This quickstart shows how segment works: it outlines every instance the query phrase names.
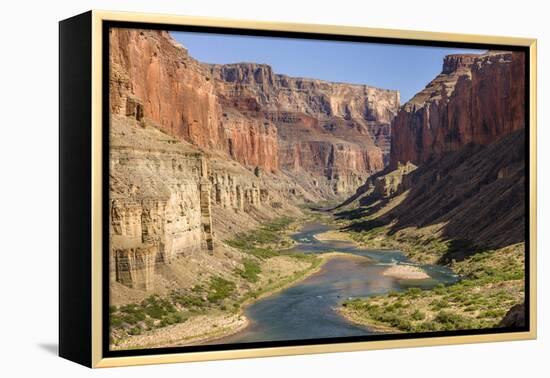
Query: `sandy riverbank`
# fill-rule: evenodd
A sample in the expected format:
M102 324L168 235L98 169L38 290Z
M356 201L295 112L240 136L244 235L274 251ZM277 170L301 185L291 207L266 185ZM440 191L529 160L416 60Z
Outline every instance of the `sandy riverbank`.
M244 329L248 324L248 320L240 314L221 313L215 314L201 315L193 317L183 323L157 329L153 332L135 336L119 341L117 345L112 347L113 350L121 350L180 346L206 342L206 341L230 335Z
M354 242L348 233L337 230L329 230L322 233L317 234L316 233L315 238L320 241L339 241Z
M418 267L410 265L394 265L384 271L383 275L398 279L417 280L427 279L431 277L422 269Z

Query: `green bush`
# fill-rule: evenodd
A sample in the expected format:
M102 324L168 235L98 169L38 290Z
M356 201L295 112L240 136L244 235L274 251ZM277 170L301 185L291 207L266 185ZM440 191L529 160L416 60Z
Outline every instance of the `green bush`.
M470 328L469 324L469 320L458 314L448 311L440 311L434 319L434 321L441 324L443 329L446 330L463 329Z
M415 287L411 288L410 288L405 291L405 295L409 296L410 297L415 298L421 295L422 293L422 289Z
M142 310L141 312L137 312L128 314L124 314L121 316L122 322L130 324L135 324L141 321L144 321L146 317L144 312Z
M173 313L169 313L163 320L169 325L173 324L182 323L186 321L188 319L182 313L178 312L171 312Z
M490 310L486 310L479 313L478 318L500 318L504 316L506 312L505 310L499 309L494 309Z
M436 300L432 301L430 305L431 305L432 309L437 310L439 310L450 307L449 306L449 302L443 299L438 299L440 300Z
M161 319L169 313L176 312L176 309L172 303L166 299L161 298L155 295L149 297L142 302L142 306L146 314L151 317L155 319Z
M130 328L129 328L127 332L130 335L138 335L142 333L142 329L138 326Z
M444 285L440 283L440 284L437 285L433 290L436 294L441 295L445 294L446 290L446 289L445 285Z
M234 239L226 240L226 243L231 246L261 259L265 259L273 257L278 253L268 246L270 245L279 244L283 239L280 232L285 231L292 222L292 218L285 217L273 221L264 225L256 230L244 233L237 234Z
M111 315L110 318L110 326L113 327L120 327L123 323L123 321L121 317L116 315Z
M235 283L220 277L212 277L210 281L209 292L207 298L209 302L216 303L221 301L227 298L232 295L236 288Z
M173 301L178 304L188 309L200 309L204 307L206 303L202 296L192 289L190 293L181 293L173 291L171 295Z
M260 266L255 260L251 259L246 259L242 261L244 269L238 269L237 271L240 276L246 280L250 282L257 282L259 278L257 275L261 273L261 269Z

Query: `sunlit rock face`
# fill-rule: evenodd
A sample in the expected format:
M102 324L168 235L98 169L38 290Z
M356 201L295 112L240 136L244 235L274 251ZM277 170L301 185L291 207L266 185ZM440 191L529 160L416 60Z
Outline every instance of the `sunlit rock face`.
M523 54L511 52L491 52L481 55L468 54L462 55L449 55L444 60L442 72L421 91L402 107L393 122L390 161L393 168L399 163L411 162L417 164L427 161L431 156L442 156L445 152L455 151L469 143L473 143L486 145L514 131L525 127L525 63Z
M279 166L291 174L313 173L314 179L309 184L328 187L336 194L351 193L369 175L382 169L388 160L391 133L390 124L399 107L399 92L360 85L328 82L320 80L291 77L274 73L270 66L263 64L239 63L226 65L211 65L210 69L217 85L217 91L226 107L235 108L250 117L267 120L277 126L279 141Z
M209 65L201 63L191 57L185 48L175 42L167 32L127 29L112 29L110 33L111 46L110 73L110 106L113 114L134 115L145 120L150 119L167 133L203 149L222 152L247 167L257 167L272 172L282 169L292 174L309 173L317 177L317 185L327 192L343 194L354 191L354 185L382 168L388 162L391 132L390 125L399 107L399 92L360 85L327 82L320 80L290 77L273 73L269 65L247 63L224 65ZM135 99L143 103L141 108L135 108Z
M175 42L167 32L116 28L110 30L110 107L113 114L126 115L133 98L138 98L143 104L143 118L152 120L165 132L200 148L228 153L237 161L249 166L259 166L268 170L278 170L277 131L274 125L263 121L245 117L235 113L224 113L208 67L189 56L186 49Z

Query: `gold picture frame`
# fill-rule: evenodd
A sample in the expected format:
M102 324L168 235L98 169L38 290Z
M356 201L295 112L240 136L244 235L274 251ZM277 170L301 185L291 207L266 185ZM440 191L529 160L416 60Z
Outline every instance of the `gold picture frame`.
M61 185L65 202L61 202L60 262L60 355L90 367L107 367L290 355L474 343L536 339L537 334L536 279L536 182L537 65L537 39L417 31L329 25L283 23L153 14L117 12L94 10L60 23L60 61ZM528 274L529 331L401 339L274 347L151 354L114 357L105 356L103 347L105 342L103 309L104 303L104 211L102 206L105 177L103 173L105 158L103 101L105 97L104 47L106 22L161 24L167 27L181 25L249 30L307 33L325 35L366 37L383 39L389 38L419 42L448 42L522 47L528 49L529 97L528 107L529 141L529 197ZM88 190L89 197L83 205L90 212L79 215L88 219L82 223L71 222L70 204L79 200L79 194L64 188L64 181L74 170L85 168L82 178L78 183ZM63 143L76 136L65 134L70 123L74 126L74 122L85 122L78 136L88 146L90 155L80 159L79 155L73 155L80 168L64 164L72 150ZM82 71L71 72L70 61L87 63ZM79 246L78 236L85 234L89 243ZM74 300L77 290L81 290L80 302ZM82 302L78 313L71 307ZM72 256L84 249L82 258ZM77 115L67 109L82 109ZM68 233L75 233L75 240L69 239ZM78 89L74 90L75 82L80 83ZM82 93L88 97L80 98L77 93ZM88 49L84 55L81 49Z

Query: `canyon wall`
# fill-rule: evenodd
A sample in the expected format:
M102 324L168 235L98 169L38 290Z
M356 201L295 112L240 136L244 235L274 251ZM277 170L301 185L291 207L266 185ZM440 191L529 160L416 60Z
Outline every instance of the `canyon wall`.
M212 238L211 230L204 226L203 217L209 218L209 197L201 197L201 191L209 189L200 180L203 167L203 157L200 152L192 148L179 145L170 137L156 129L140 127L136 120L129 117L113 116L111 120L110 143L110 207L111 281L117 281L133 288L148 289L152 287L155 263L169 263L177 256L202 250L213 250L212 246L207 246L206 242Z
M258 166L270 170L278 169L277 143L276 128L271 123L237 116L231 117L223 113L208 67L190 57L186 49L175 42L167 32L148 30L113 28L110 31L110 106L112 114L126 115L128 104L135 98L139 99L143 105L143 118L151 120L167 133L179 139L184 140L202 149L215 150L229 154L236 160L248 166ZM250 150L242 146L253 145L254 149Z
M470 244L476 248L461 247L441 257L440 263L463 259L467 252L481 248L500 248L525 241L525 174L526 139L525 126L525 63L523 54L510 52L489 52L482 55L450 55L445 58L442 72L421 91L402 107L392 124L391 163L385 170L374 175L351 197L339 206L343 208L352 204L359 205L360 209L341 212L347 216L356 217L378 214L364 223L357 223L357 229L368 228L369 224L385 224L390 226L390 234L412 229L418 235L431 234L461 246Z
M488 144L507 134L525 127L525 62L523 53L507 52L490 52L482 55L467 54L447 56L444 61L442 72L421 91L402 107L392 124L391 167L395 168L399 162L403 163L410 162L418 165L432 157L437 157L451 151L456 151L468 143Z
M135 100L142 104L139 116L145 122L150 120L168 134L192 144L205 151L216 151L233 159L251 169L259 168L273 173L281 169L294 176L312 177L307 183L321 195L340 196L351 192L372 173L381 170L388 163L390 143L390 124L399 107L399 92L360 85L328 82L320 80L290 77L273 73L271 67L264 64L244 63L224 65L210 65L199 62L190 56L187 50L173 40L169 33L160 31L115 28L110 31L110 106L112 114L127 115L132 112Z
M440 159L428 161L403 178L402 190L408 190L408 194L402 202L388 213L387 220L395 220L391 230L395 231L412 226L420 228L436 225L435 229L429 227L430 232L437 232L444 240L466 240L479 247L499 248L526 241L525 226L526 211L525 206L525 130L517 130L487 145L469 144L456 151L445 154ZM442 257L442 263L449 263L452 259L461 260L468 248L464 248Z
M327 186L336 194L350 193L371 174L382 169L388 161L390 142L390 124L399 107L399 92L360 85L328 82L320 80L291 77L274 73L269 65L250 63L209 65L225 108L237 109L251 118L268 120L276 125L278 131L280 168L292 175L299 176L314 174L307 184L317 187Z
M235 162L206 153L189 144L164 133L159 127L150 121L145 124L139 120L139 111L132 116L111 115L110 134L110 254L111 282L117 282L134 289L147 290L153 289L158 266L172 263L175 259L205 254L215 254L221 240L231 237L236 233L253 227L261 220L290 214L297 211L291 204L308 199L308 194L288 177L260 171L252 172Z

